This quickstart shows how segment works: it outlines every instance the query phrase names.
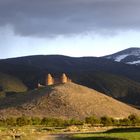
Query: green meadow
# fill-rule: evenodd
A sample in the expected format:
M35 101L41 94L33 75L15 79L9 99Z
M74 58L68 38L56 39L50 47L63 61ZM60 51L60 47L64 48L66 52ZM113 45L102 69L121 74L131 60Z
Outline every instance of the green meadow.
M106 132L102 133L98 133L86 134L79 134L73 135L73 138L71 139L76 140L140 140L140 128L129 128L125 129L116 129L110 130Z

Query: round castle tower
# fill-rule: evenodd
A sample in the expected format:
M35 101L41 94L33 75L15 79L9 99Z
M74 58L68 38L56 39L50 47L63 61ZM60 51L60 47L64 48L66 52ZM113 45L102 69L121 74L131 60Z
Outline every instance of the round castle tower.
M48 74L46 78L46 86L49 85L53 85L54 84L54 80L52 76L50 75L52 74Z
M63 73L61 79L62 84L63 83L67 83L68 81L68 79L65 73Z

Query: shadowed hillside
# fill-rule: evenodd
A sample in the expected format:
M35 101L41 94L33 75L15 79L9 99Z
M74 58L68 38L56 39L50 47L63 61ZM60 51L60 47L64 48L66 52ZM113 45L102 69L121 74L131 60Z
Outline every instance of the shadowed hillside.
M43 88L26 93L18 95L14 95L13 97L9 97L0 100L0 115L1 117L26 115L29 116L35 116L44 117L42 116L51 117L58 117L66 119L71 118L83 119L84 118L88 116L96 115L97 116L103 116L105 115L119 118L122 117L126 117L131 114L136 114L140 115L140 111L131 107L112 98L98 92L94 90L72 83L68 83L66 84L62 84L53 86L49 86L45 88Z
M16 92L23 92L27 91L27 87L23 84L23 82L17 78L13 76L8 75L3 73L0 73L0 94L1 96L5 96L5 93Z
M39 73L41 70L41 73L46 72L52 73L56 74L64 72L67 73L71 73L75 72L79 73L79 72L83 74L87 72L93 73L94 72L102 72L109 73L126 77L135 81L136 81L140 82L140 72L139 74L140 67L138 66L134 66L128 65L121 63L115 62L104 58L90 57L79 57L79 58L57 55L40 55L38 56L31 56L16 58L2 60L0 61L1 71L4 71L11 74L16 75L23 78L23 76L21 76L25 74L25 72L32 72L37 75L36 73L41 74Z
M124 77L101 72L95 72L97 73L88 74L79 76L78 80L77 80L79 84L82 84L94 89L107 95L124 102L130 104L137 106L139 106L140 104L140 83L134 81ZM85 80L86 78L87 80L87 81Z

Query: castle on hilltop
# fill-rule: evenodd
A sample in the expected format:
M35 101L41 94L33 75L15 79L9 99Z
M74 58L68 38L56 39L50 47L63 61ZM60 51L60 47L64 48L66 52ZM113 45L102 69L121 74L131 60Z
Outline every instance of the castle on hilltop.
M64 84L72 81L71 80L71 79L68 78L64 72L60 78L54 78L50 73L48 74L47 75L45 81L45 86L47 86L59 84ZM38 87L41 87L44 86L39 83L38 84Z

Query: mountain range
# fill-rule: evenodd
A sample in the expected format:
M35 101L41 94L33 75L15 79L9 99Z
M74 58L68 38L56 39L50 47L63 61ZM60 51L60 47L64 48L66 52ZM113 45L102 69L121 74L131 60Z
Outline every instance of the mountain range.
M81 57L79 58L75 57L71 57L59 55L41 55L31 56L16 58L6 59L0 60L0 71L13 77L15 77L26 86L29 90L37 88L38 83L44 84L47 73L51 73L55 77L60 77L62 73L66 73L70 78L73 82L93 89L103 93L116 99L136 107L139 108L140 104L140 66L136 64L128 64L128 62L132 62L137 61L133 59L130 61L130 58L132 58L132 53L135 58L139 58L138 54L140 53L139 48L131 48L112 55L101 57ZM127 55L127 57L120 60L116 62L121 55ZM129 58L129 61L123 61L127 58Z

